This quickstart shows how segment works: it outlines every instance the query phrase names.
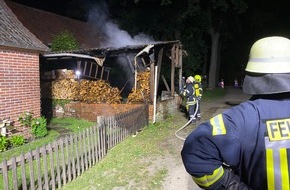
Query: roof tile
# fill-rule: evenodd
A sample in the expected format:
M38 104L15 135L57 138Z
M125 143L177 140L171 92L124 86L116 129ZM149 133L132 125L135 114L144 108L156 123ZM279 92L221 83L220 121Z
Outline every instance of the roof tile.
M0 45L5 46L22 48L35 50L39 50L43 51L47 49L49 49L26 28L23 25L17 18L3 0L0 0L0 32Z

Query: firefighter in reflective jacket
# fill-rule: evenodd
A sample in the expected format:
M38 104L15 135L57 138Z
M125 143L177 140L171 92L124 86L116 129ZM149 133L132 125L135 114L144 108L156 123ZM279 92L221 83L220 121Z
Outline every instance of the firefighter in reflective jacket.
M261 39L254 43L251 49L246 69L246 74L243 85L243 92L253 95L250 100L228 109L222 113L215 116L208 121L199 125L186 139L181 153L184 165L187 171L192 177L195 182L203 189L241 189L282 190L290 188L290 81L290 40L286 38L274 36Z
M196 116L197 120L200 120L201 118L200 104L203 93L203 90L201 82L201 76L199 75L195 75L194 78L195 79L194 88L196 93L196 97L198 102L198 108Z
M196 103L196 99L194 85L195 80L194 79L192 76L189 76L186 80L186 85L182 88L180 90L180 94L184 97L186 98L186 109L188 113L189 117L192 121L192 124L195 124L196 122L196 118L194 114L195 113Z

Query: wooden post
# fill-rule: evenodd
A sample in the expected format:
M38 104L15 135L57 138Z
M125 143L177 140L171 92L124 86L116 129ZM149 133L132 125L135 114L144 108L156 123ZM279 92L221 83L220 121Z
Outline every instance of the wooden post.
M87 63L87 61L85 61L84 68L82 75L86 75Z
M81 74L83 74L81 68L81 61L79 59L77 62L77 70L80 71Z
M134 65L131 60L129 56L126 56L127 60L127 62L132 73L135 73L134 66L132 65Z
M175 44L171 49L171 96L174 96L175 90L174 84L175 70Z
M20 164L21 168L22 184L22 188L23 190L27 190L26 174L25 165L25 158L23 152L20 156ZM4 173L3 174L4 176Z
M95 76L96 79L97 77L98 71L99 67L100 66L96 65Z
M12 173L13 185L13 189L17 189L18 188L18 184L17 179L18 181L17 176L17 169L16 158L14 157L11 158L12 164Z
M5 160L3 160L2 165L3 178L4 186L4 190L9 190L9 185L8 172L7 161Z
M158 75L157 78L157 88L156 88L158 92L158 90L160 75L161 67L162 63L163 49L164 48L161 48L158 53L157 64L158 68L157 66L158 69L157 74Z
M104 66L103 66L101 70L101 74L100 78L102 81L103 78Z
M182 84L182 50L180 47L178 51L179 53L179 64L178 62L179 66L179 86L183 85Z
M90 62L89 77L91 77L92 70L93 64L93 62Z

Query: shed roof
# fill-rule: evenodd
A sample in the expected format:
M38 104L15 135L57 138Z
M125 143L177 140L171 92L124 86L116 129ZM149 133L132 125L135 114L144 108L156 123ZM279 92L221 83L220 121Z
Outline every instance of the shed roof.
M96 57L112 57L127 54L132 54L130 53L136 54L148 46L152 45L155 48L170 48L174 45L176 44L181 45L181 42L178 40L174 41L167 41L153 42L149 44L131 45L116 48L112 47L95 48L83 49L66 51L52 52L46 52L42 55L45 55L43 56L51 54L52 55L54 54L67 53L82 54L91 56Z
M22 23L26 27L44 43L48 46L52 41L54 35L57 35L64 31L68 31L73 34L79 43L81 48L87 48L100 47L101 43L105 42L105 36L95 25L73 19L52 13L30 7L26 6L7 0L7 4Z
M40 51L44 51L48 49L48 47L46 46L35 36L21 23L13 13L11 10L4 1L5 0L0 0L0 32L0 46L12 47L17 48L27 49Z

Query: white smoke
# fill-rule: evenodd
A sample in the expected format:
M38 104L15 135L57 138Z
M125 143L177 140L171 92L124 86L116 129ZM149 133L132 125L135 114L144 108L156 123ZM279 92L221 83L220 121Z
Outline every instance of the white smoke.
M146 44L154 42L154 39L143 33L141 33L133 37L126 31L119 28L119 26L109 19L109 12L107 4L104 2L100 2L102 3L95 4L91 9L89 12L88 18L88 22L94 24L106 35L108 39L107 40L102 46L109 47L116 47L114 48L122 47L130 45L137 45Z

